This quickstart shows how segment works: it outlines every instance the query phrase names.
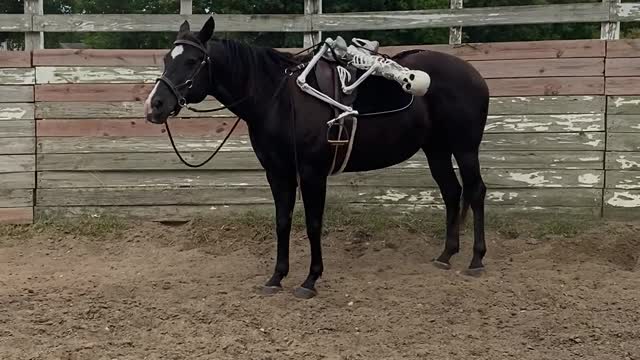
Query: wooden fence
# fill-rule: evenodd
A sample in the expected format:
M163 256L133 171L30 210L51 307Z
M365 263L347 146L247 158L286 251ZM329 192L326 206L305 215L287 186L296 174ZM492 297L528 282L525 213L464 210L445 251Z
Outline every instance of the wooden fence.
M229 143L214 161L202 169L188 169L177 160L162 126L147 124L142 117L142 102L160 71L162 50L36 50L32 52L0 52L0 157L0 222L31 222L34 213L93 214L108 212L158 220L176 220L228 210L273 205L264 174L249 145L246 127L239 127ZM453 53L470 61L488 81L492 95L489 119L481 153L483 175L488 186L487 205L489 212L555 213L573 215L626 217L640 215L640 40L578 40L429 46L425 48ZM400 209L432 208L442 210L442 201L422 153L391 169L332 177L329 193L331 200L358 207L389 206ZM192 160L201 160L220 142L233 120L228 113L214 116L186 112L172 122L179 148ZM389 47L383 51L393 54L403 48Z

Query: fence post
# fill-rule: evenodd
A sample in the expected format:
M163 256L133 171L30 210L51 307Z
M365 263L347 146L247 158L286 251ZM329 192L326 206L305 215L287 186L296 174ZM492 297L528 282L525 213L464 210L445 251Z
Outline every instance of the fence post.
M37 49L44 49L44 32L29 32L25 34L25 51L29 51ZM31 16L31 30L33 30L33 15L43 15L43 0L24 0L24 13Z
M304 14L309 15L322 14L322 0L304 0ZM316 32L309 32L304 34L303 48L306 48L319 43L322 41L322 31Z
M192 15L193 8L192 7L192 0L180 0L180 14L183 15Z
M601 40L615 40L620 38L620 22L603 22L601 25ZM616 15L618 6L621 2L621 0L602 0L602 2L608 5L609 13L609 20Z
M461 44L462 42L462 27L460 26L458 27L451 27L450 30L449 40L449 44ZM453 9L462 9L463 7L463 0L450 0L450 8Z

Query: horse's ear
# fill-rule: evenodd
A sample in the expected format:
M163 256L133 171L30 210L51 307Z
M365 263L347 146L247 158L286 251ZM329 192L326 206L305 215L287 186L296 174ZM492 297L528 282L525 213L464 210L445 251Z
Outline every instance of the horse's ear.
M211 16L204 25L200 31L198 35L200 42L204 44L208 42L211 38L214 32L215 28L215 21L213 17L214 16Z
M190 32L190 26L188 21L186 19L181 25L179 31L180 34L184 34Z

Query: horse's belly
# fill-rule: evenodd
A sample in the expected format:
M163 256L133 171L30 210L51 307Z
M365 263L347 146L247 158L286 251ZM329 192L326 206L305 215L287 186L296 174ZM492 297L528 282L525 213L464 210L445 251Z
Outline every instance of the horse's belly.
M414 122L409 125L405 122L396 120L397 124L393 124L394 120L388 120L385 122L374 121L367 123L369 119L365 118L358 119L358 125L355 140L350 159L345 171L349 172L375 170L392 166L404 162L413 156L424 144L426 137L426 128L423 124Z

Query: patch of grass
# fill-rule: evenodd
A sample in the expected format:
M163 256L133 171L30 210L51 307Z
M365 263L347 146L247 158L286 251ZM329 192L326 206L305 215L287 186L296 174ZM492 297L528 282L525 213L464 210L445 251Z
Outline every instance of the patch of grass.
M23 238L39 234L46 233L82 236L94 238L102 238L118 236L131 225L123 219L109 215L93 216L85 215L71 218L62 216L50 215L51 216L41 217L32 224L28 225L3 225L0 229L3 235L16 238Z

